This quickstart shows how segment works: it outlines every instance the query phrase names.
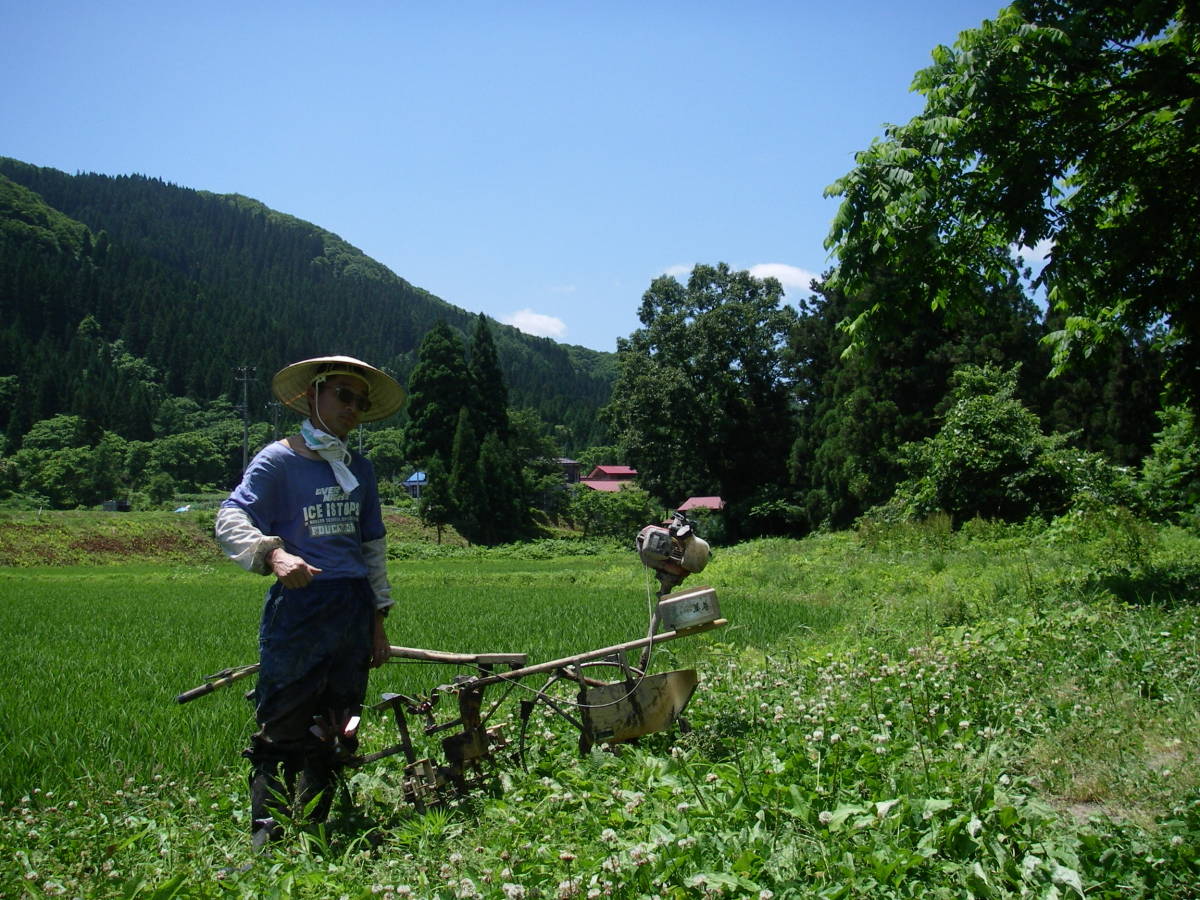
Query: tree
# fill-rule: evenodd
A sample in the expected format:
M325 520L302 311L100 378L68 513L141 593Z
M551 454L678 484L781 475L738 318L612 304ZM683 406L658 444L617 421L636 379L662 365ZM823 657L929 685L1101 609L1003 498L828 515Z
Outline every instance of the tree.
M956 371L948 410L938 434L905 448L905 462L909 477L897 487L895 495L876 515L882 518L918 520L943 511L958 525L974 517L1018 522L1035 515L1047 519L1061 514L1077 502L1103 506L1131 503L1135 498L1131 480L1099 455L1069 448L1065 434L1043 435L1039 418L1025 407L1016 396L1016 373L991 366L967 365Z
M365 432L365 453L371 460L380 479L393 479L407 475L408 460L404 453L404 432L398 428L384 428Z
M835 285L850 295L866 289L885 271L902 276L899 283L875 294L849 327L858 343L899 322L918 304L940 309L969 309L982 287L1010 283L1022 269L1011 248L1051 247L1048 261L1035 282L1065 319L1052 338L1057 370L1116 332L1155 332L1167 360L1166 381L1195 408L1200 407L1200 367L1195 366L1200 335L1200 211L1200 105L1200 61L1195 4L1153 0L1131 5L1120 0L1020 0L977 28L962 33L953 47L936 47L932 65L916 74L912 88L925 96L925 111L858 154L855 168L826 191L843 199L826 242L838 258Z
M445 466L440 456L435 454L426 461L426 481L423 487L419 501L419 514L423 524L436 529L437 541L440 545L445 528L451 523L453 516L453 505L450 495L450 487Z
M1200 438L1194 417L1189 410L1179 407L1170 407L1160 413L1161 429L1155 436L1153 451L1143 462L1140 487L1147 507L1152 515L1163 520L1194 525L1200 524Z
M786 462L794 431L789 379L785 370L783 349L797 313L783 302L782 286L774 279L758 280L745 271L734 272L724 262L715 267L696 265L686 287L668 275L656 279L645 294L638 314L643 327L618 343L618 377L606 415L645 488L670 508L690 496L718 494L726 499L732 522L746 522L750 508L774 495L786 479Z
M28 450L54 451L69 448L88 447L98 439L98 431L94 424L79 416L61 414L38 422L33 425L23 438L22 447Z
M567 498L567 485L562 467L557 461L563 451L549 433L546 424L533 409L515 409L510 412L510 446L513 459L520 465L520 480L526 495L526 502L539 507L547 515L555 519L563 511Z
M478 521L479 542L489 545L510 542L519 538L526 530L528 515L526 507L526 491L520 466L511 450L495 430L487 434L480 447L477 469L479 474Z
M645 490L629 484L614 492L604 492L576 485L569 507L569 515L573 522L583 530L584 536L605 536L632 540L644 526L662 520L662 512Z
M883 336L857 353L845 354L849 338L838 324L862 308L862 298L848 297L825 282L813 283L815 294L799 303L800 317L788 339L795 375L799 426L790 461L796 511L792 514L804 528L848 528L867 508L886 501L904 475L898 451L903 444L923 439L936 432L939 407L944 401L954 369L966 363L1006 365L1020 364L1022 397L1036 394L1047 366L1034 305L1017 289L992 290L980 298L974 316L943 316L926 309L913 310L903 329Z
M460 407L450 459L449 480L449 492L453 513L452 521L459 533L472 542L482 542L481 525L487 514L482 503L483 493L479 467L479 445L474 432L469 409L465 405Z
M442 320L431 328L422 341L418 353L418 361L409 378L408 421L405 432L407 458L422 465L435 455L440 455L444 461L451 459L460 409L470 395L471 384L465 365L463 344L458 335Z
M508 392L500 367L496 349L486 317L481 312L476 319L471 344L468 370L473 386L470 397L476 432L482 439L494 431L502 441L507 440L509 432L508 405Z

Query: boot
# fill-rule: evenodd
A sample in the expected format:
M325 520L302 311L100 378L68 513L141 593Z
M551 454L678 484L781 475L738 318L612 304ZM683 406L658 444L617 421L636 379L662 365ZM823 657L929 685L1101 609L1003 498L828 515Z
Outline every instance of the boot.
M286 781L279 778L279 764L273 763L254 763L249 779L251 811L252 846L258 851L282 837L283 829L282 822L291 818L288 800L292 793L288 783L293 779L285 775Z
M328 815L336 790L336 780L334 768L325 761L309 759L297 778L296 803L297 813L302 816L307 824L315 824L324 822Z

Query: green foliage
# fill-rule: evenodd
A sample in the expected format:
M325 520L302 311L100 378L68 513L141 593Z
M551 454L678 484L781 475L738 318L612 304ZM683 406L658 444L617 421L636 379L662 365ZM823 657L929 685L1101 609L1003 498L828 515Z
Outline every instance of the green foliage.
M449 492L454 512L452 520L457 531L469 540L482 540L483 517L487 514L483 502L483 478L479 466L479 447L468 406L460 407L450 460L449 479Z
M418 354L418 361L409 378L408 421L405 431L407 458L420 465L435 455L450 460L461 411L469 395L470 381L464 359L464 349L460 336L440 320L423 338Z
M799 522L808 529L847 527L869 507L887 501L904 474L899 451L905 443L923 440L936 430L935 414L944 400L954 368L970 363L1021 363L1021 396L1036 399L1048 362L1038 344L1037 308L1017 290L1007 289L981 294L969 314L947 318L919 308L906 317L904 327L856 353L847 353L849 339L840 326L869 300L865 297L848 297L825 282L814 285L816 294L799 304L801 315L788 340L795 370L799 429L789 462ZM892 289L896 279L881 274L865 293L869 296Z
M599 491L587 487L575 486L567 512L568 517L587 536L609 537L632 540L643 526L662 520L662 510L653 501L647 491L633 485L625 485L620 490L612 492Z
M489 545L512 542L528 533L529 525L526 505L527 489L519 461L497 431L491 431L485 437L480 448L477 464L480 489L478 505L482 516L479 522L479 534L481 542Z
M643 296L639 316L643 327L618 345L619 376L606 415L642 484L665 505L673 507L692 495L721 495L729 505L731 526L738 532L751 527L747 511L786 478L786 456L795 434L783 348L796 317L795 309L784 304L782 288L775 279L758 280L746 272L734 272L724 264L694 267L686 287L668 275L656 279Z
M85 225L71 219L47 205L40 196L0 174L0 235L21 243L30 243L52 253L60 253L71 258L77 258L91 249L91 234Z
M967 366L957 371L949 409L937 434L905 449L909 475L886 506L871 514L916 521L938 512L948 513L957 524L976 517L1017 522L1034 515L1047 520L1064 512L1075 502L1099 507L1134 500L1132 481L1098 456L1066 447L1064 435L1043 435L1038 418L1016 399L1016 371L1002 371L990 366Z
M405 451L404 430L397 428L385 428L366 432L363 452L371 461L380 480L394 479L401 480L410 475L412 467Z
M563 469L557 461L563 453L548 425L531 409L510 409L510 442L511 454L521 465L520 477L530 504L555 522L564 512L569 495Z
M1197 49L1195 7L1171 2L1049 2L1026 0L1000 10L995 19L961 33L953 47L936 47L932 65L916 74L912 88L926 98L924 111L904 125L889 126L884 137L856 156L856 168L826 190L843 199L826 243L837 257L836 285L854 295L886 271L897 275L897 288L872 297L849 326L856 340L903 323L907 311L920 307L968 309L981 289L1009 284L1019 278L1021 265L1009 248L1053 245L1048 262L1036 280L1064 321L1052 338L1058 367L1121 331L1159 334L1168 366L1168 379L1193 407L1200 403L1200 383L1196 373L1195 260L1200 259L1198 231L1176 225L1200 218L1200 168L1194 164L1199 141L1194 107Z
M225 460L222 451L211 433L201 432L187 432L158 439L151 444L149 450L148 471L151 476L160 472L166 474L184 491L200 491L221 483L225 470Z
M1152 515L1162 520L1189 524L1193 527L1200 527L1200 436L1197 432L1195 418L1188 409L1172 407L1160 412L1162 429L1156 434L1152 453L1143 461L1140 488L1146 507Z
M71 448L87 447L95 441L95 428L79 415L60 415L35 423L22 439L22 448L35 451L55 451Z
M625 456L620 447L613 445L602 445L586 448L575 454L575 458L579 465L581 476L588 474L598 465L625 465Z
M419 501L419 511L422 524L436 528L438 545L441 544L444 530L453 521L455 508L451 492L451 487L446 468L439 455L435 455L428 460L425 468L426 478Z
M497 434L502 441L506 441L509 435L508 392L501 369L491 329L485 316L481 312L475 320L470 347L468 371L472 389L468 395L477 433L484 438L491 433Z

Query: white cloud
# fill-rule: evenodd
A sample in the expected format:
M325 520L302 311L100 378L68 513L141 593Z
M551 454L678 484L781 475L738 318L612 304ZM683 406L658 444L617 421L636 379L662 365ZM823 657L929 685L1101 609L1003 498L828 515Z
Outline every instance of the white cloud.
M775 278L780 282L786 292L795 290L802 291L809 291L810 283L819 276L814 273L805 269L782 263L765 263L751 266L748 271L752 276L760 279Z
M1013 255L1021 258L1025 264L1038 269L1046 263L1055 246L1053 238L1047 238L1040 241L1032 248L1015 244L1012 249Z
M502 322L517 328L523 332L534 336L547 337L557 340L565 338L568 330L566 325L561 319L536 312L529 308L524 308L501 318Z
M681 280L690 274L694 268L694 264L678 264L670 266L663 270L662 274Z

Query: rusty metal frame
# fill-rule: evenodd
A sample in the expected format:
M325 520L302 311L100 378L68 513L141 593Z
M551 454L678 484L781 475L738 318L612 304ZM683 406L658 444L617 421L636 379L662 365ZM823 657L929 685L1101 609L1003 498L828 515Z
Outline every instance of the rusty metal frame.
M534 709L541 703L577 730L582 753L601 743L616 744L665 730L677 724L699 681L694 669L647 675L647 670L653 646L728 625L719 615L711 588L700 588L717 618L662 633L654 633L660 621L659 607L651 614L650 631L645 637L546 662L529 664L526 653L470 654L391 646L390 661L447 664L474 670L436 687L423 699L390 692L368 709L380 714L390 713L397 729L397 742L376 752L348 757L343 764L354 769L401 753L404 757L403 796L419 810L441 802L448 790L459 792L484 785L489 779L489 763L511 746L501 726L488 723L518 685L530 694L520 701L520 734L515 756L524 766L527 724ZM255 673L259 667L255 664L225 669L206 678L206 683L181 694L175 699L183 704ZM409 716L420 722L420 730L426 737L449 732L440 740L445 763L418 757ZM550 689L563 679L577 684L576 700L569 701L551 696ZM442 697L456 697L457 714L440 722L434 712ZM585 669L618 668L620 679L608 682L585 674ZM520 684L522 680L538 675L548 676L539 689ZM502 694L485 706L485 692L491 686L503 687ZM627 653L641 651L637 665L629 663Z

